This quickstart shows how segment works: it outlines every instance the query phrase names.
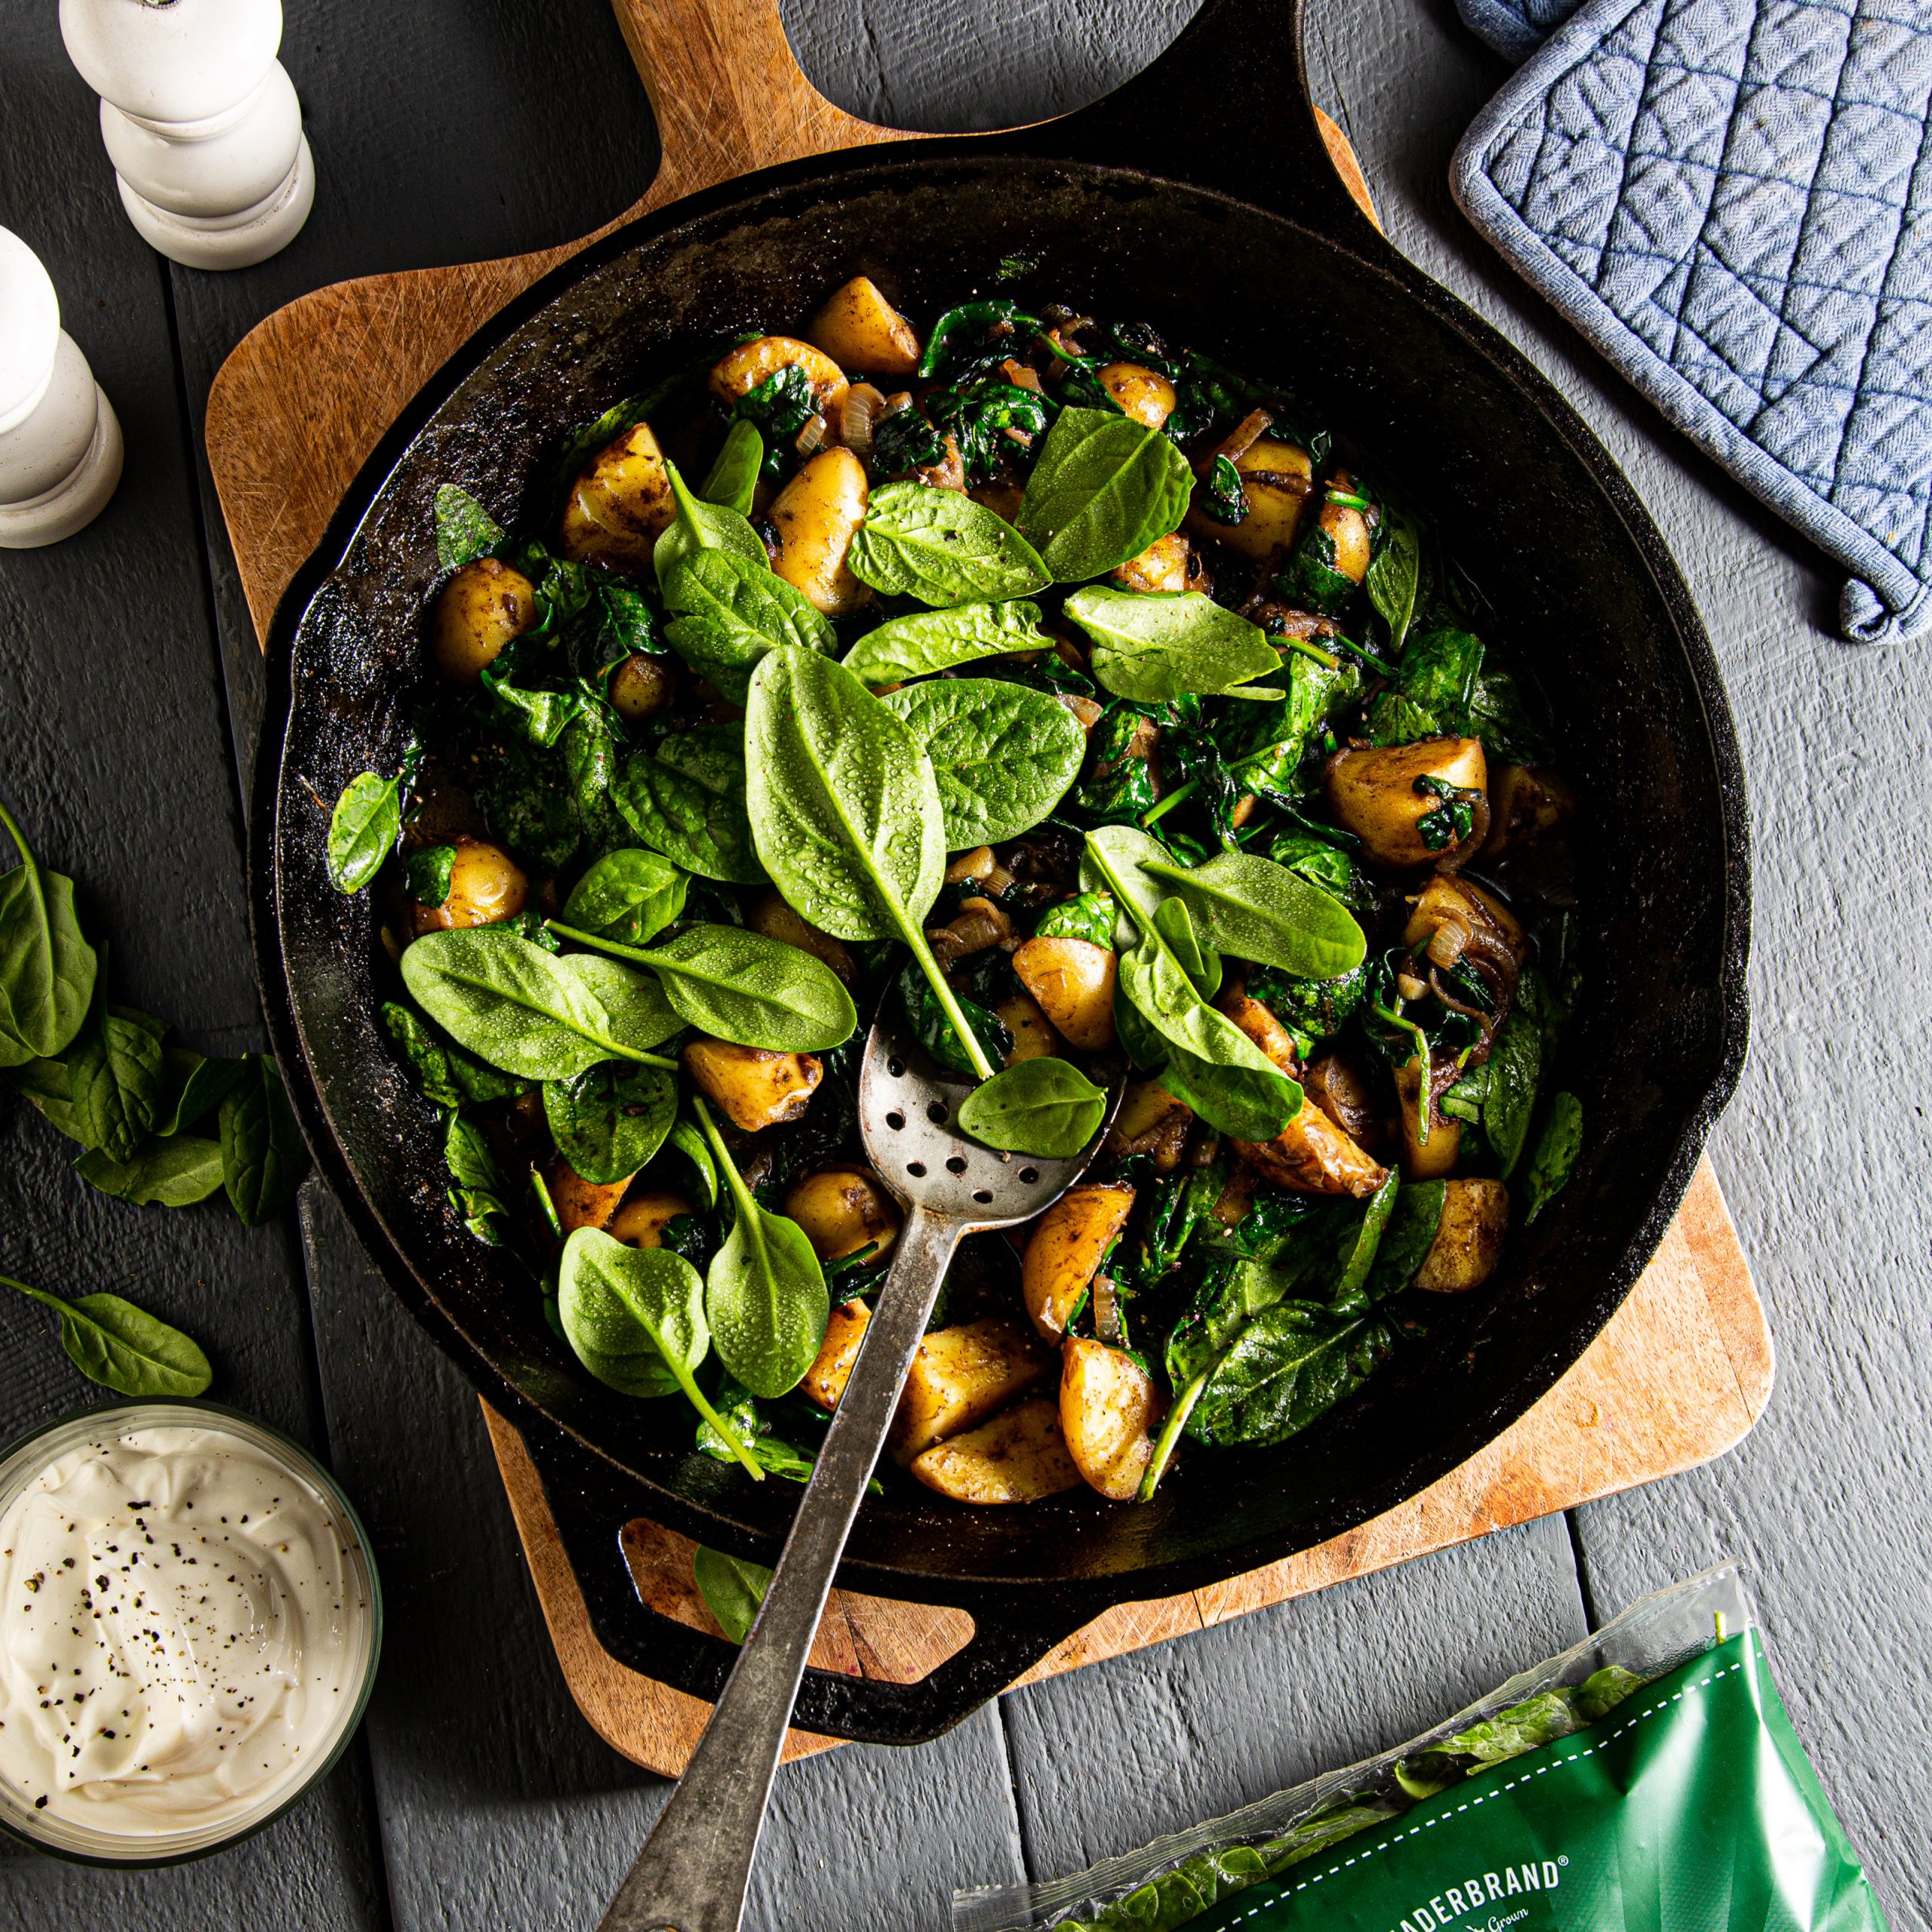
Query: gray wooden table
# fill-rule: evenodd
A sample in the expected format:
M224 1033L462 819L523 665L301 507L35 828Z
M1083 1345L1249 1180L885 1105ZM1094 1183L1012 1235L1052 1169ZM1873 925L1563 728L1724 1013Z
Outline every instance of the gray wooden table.
M1573 398L1646 498L1684 568L1723 660L1752 786L1757 912L1752 1058L1712 1152L1777 1334L1780 1380L1768 1416L1744 1447L1708 1469L1005 1697L937 1743L910 1752L851 1746L783 1773L751 1922L788 1932L943 1927L952 1887L1056 1875L1405 1735L1642 1593L1729 1552L1749 1564L1792 1713L1901 1932L1932 1927L1926 1674L1932 1206L1927 1188L1932 851L1923 778L1932 693L1920 654L1856 651L1829 635L1837 574L1631 395L1465 227L1444 186L1454 141L1505 72L1436 0L1327 0L1312 27L1318 95L1353 137L1396 244L1513 337ZM0 555L0 789L114 942L118 991L221 1052L262 1044L245 942L242 819L262 675L201 453L199 421L211 372L249 325L294 294L349 274L497 255L574 237L627 205L655 165L649 112L603 0L289 0L284 58L301 92L321 173L315 214L295 246L260 269L218 278L158 262L122 218L85 91L63 59L50 1L16 10L0 50L0 217L40 253L128 432L127 479L100 524L54 551ZM224 1396L323 1449L365 1512L388 1586L390 1647L363 1736L319 1794L245 1847L192 1867L131 1878L0 1856L0 1927L481 1932L590 1925L666 1789L606 1749L577 1716L546 1640L470 1391L374 1280L328 1197L311 1182L296 1226L245 1233L222 1211L137 1212L90 1192L28 1109L0 1101L0 1269L72 1292L122 1287L208 1342ZM959 131L1035 118L1088 100L1143 63L1186 19L1186 0L793 0L787 23L808 72L841 106L897 125ZM36 1309L0 1305L0 1435L89 1399Z

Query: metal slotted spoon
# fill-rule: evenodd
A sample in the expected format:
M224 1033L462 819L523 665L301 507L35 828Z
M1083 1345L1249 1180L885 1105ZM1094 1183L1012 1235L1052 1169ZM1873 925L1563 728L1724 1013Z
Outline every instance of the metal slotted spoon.
M812 1641L840 1559L946 1269L965 1234L1001 1229L1036 1215L1078 1180L1099 1147L1120 1097L1116 1081L1100 1131L1076 1157L1056 1160L995 1152L963 1136L955 1125L958 1106L974 1083L940 1066L909 1037L891 1001L872 1029L858 1085L858 1116L865 1151L879 1176L909 1211L893 1260L761 1609L686 1770L600 1926L599 1932L737 1932L774 1777Z

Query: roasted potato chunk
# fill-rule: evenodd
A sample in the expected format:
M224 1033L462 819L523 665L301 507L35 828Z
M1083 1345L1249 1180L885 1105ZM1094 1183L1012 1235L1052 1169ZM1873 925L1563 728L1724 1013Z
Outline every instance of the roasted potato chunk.
M822 1263L839 1260L876 1243L878 1260L888 1254L897 1239L902 1220L900 1210L872 1174L852 1168L823 1169L797 1182L784 1197L783 1213L800 1226Z
M1052 1355L1014 1324L994 1318L931 1331L922 1340L908 1374L888 1444L894 1458L903 1466L934 1444L973 1428L1048 1372L1053 1364Z
M1068 1451L1081 1476L1100 1494L1118 1502L1132 1500L1152 1454L1152 1431L1161 1418L1165 1404L1151 1378L1128 1354L1096 1340L1069 1337L1063 1345L1059 1401L1061 1431Z
M506 645L529 628L535 617L535 589L527 577L494 558L482 558L462 566L454 573L437 597L431 621L431 655L439 672L454 683L472 687Z
M697 1085L741 1131L749 1133L797 1120L803 1114L823 1073L817 1056L757 1049L700 1035L683 1049L684 1065Z
M631 1176L608 1184L595 1184L583 1179L560 1157L548 1174L547 1183L562 1233L566 1237L583 1226L601 1229L607 1228L629 1186Z
M1435 1293L1466 1293L1487 1279L1497 1263L1510 1222L1510 1199L1506 1184L1496 1179L1453 1179L1446 1182L1442 1217L1435 1236L1413 1281L1415 1287Z
M1432 1075L1429 1128L1426 1140L1422 1132L1420 1062L1417 1058L1395 1071L1395 1078L1400 1109L1401 1168L1405 1178L1414 1182L1440 1178L1452 1172L1460 1156L1460 1122L1440 1112L1439 1096L1447 1083L1441 1075Z
M1122 1158L1143 1153L1151 1157L1158 1172L1172 1172L1181 1158L1193 1116L1191 1109L1168 1092L1156 1078L1129 1083L1103 1149L1108 1158Z
M1236 1153L1251 1164L1262 1177L1290 1191L1364 1198L1374 1192L1386 1177L1386 1171L1340 1128L1318 1105L1305 1098L1301 1110L1275 1140L1266 1143L1232 1142Z
M1196 507L1190 511L1187 527L1196 537L1219 542L1241 556L1257 562L1265 561L1288 549L1294 542L1306 505L1314 488L1312 464L1307 451L1297 445L1263 436L1233 460L1241 478L1248 512L1238 524L1223 524Z
M984 1505L1030 1503L1078 1487L1081 1478L1062 1435L1058 1404L1050 1398L1038 1398L1020 1404L983 1426L929 1449L911 1463L911 1472L922 1484L956 1501Z
M673 660L639 652L632 654L620 664L612 676L609 694L612 706L627 723L638 723L672 704L678 687L678 667Z
M608 1222L605 1229L613 1238L632 1247L645 1248L662 1246L664 1227L671 1220L694 1212L692 1204L683 1196L669 1190L653 1190L634 1195L626 1199Z
M854 1300L835 1308L831 1312L820 1352L799 1385L808 1398L827 1411L835 1409L857 1359L870 1317L870 1309L863 1300Z
M1431 877L1417 897L1404 929L1403 945L1412 948L1423 947L1440 928L1454 922L1476 932L1493 933L1521 964L1528 956L1527 934L1507 905L1498 897L1466 878L1438 874Z
M805 921L774 889L768 888L758 894L746 912L746 924L749 929L794 946L818 958L849 986L855 980L856 971L851 955L844 943Z
M1299 1078L1298 1060L1293 1038L1266 1004L1244 995L1223 1000L1220 1008L1283 1074L1291 1078Z
M1022 1261L1022 1296L1027 1312L1038 1333L1050 1341L1059 1341L1108 1251L1125 1225L1135 1197L1132 1187L1115 1185L1080 1185L1072 1189L1043 1214L1034 1226Z
M1201 560L1183 534L1177 531L1158 539L1143 552L1118 567L1112 574L1112 580L1127 589L1146 593L1176 593L1193 590L1208 591L1211 586Z
M675 508L661 451L648 424L641 423L623 432L593 457L575 479L567 499L561 522L558 548L571 561L600 563L619 571L640 571L651 566L657 538L675 519Z
M1327 802L1338 823L1362 839L1364 855L1371 862L1393 867L1419 866L1441 856L1441 849L1426 846L1417 826L1442 801L1432 792L1417 790L1417 780L1429 777L1460 789L1484 791L1487 775L1480 739L1438 737L1393 747L1340 749L1329 760L1324 780Z
M411 921L416 935L447 930L472 928L515 917L528 902L528 882L525 875L502 848L486 841L460 835L455 840L448 893L441 905L432 907L411 902Z
M845 561L854 536L865 519L868 495L864 466L850 450L835 447L821 451L807 462L773 503L770 518L778 532L780 549L774 568L777 574L807 596L817 608L829 617L847 614L869 600L872 592L851 572Z
M870 278L862 275L854 278L835 292L817 312L806 331L808 339L845 371L891 377L911 377L915 371L922 349L918 334L909 321L894 308Z
M1383 1129L1367 1078L1356 1064L1333 1053L1309 1063L1300 1078L1305 1092L1340 1131L1358 1144L1372 1151Z
M998 1005L995 1012L1012 1038L1013 1044L1005 1058L1009 1067L1026 1060L1055 1055L1063 1042L1035 1001L1024 993L1015 993Z
M1079 1051L1099 1051L1112 1045L1115 1038L1113 1004L1117 961L1112 949L1070 937L1052 937L1028 940L1011 955L1014 972L1053 1026Z
M819 409L835 421L848 385L844 371L831 356L809 342L775 334L759 338L730 349L712 368L708 382L712 395L728 408L787 366L797 364L803 368Z
M1177 396L1173 384L1164 375L1145 366L1126 361L1106 365L1097 372L1097 380L1130 418L1149 428L1162 428L1176 405Z
M1367 518L1359 509L1324 499L1317 515L1318 527L1329 536L1335 547L1332 569L1356 585L1363 581L1371 555L1373 533ZM1354 485L1345 473L1338 473L1334 481L1338 488L1352 490Z

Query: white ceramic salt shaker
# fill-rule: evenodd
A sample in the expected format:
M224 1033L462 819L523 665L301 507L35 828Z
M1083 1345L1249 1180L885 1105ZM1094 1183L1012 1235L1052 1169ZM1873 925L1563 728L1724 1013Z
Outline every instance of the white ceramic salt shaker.
M101 131L129 219L152 246L174 260L203 269L234 269L258 263L282 249L301 228L312 205L315 174L293 84L276 58L283 26L280 0L60 0L60 20L67 51L82 76L101 97Z
M122 473L123 448L118 421L81 350L60 328L58 298L45 269L33 252L12 232L0 228L0 548L27 549L53 543L74 534L94 518L111 497Z

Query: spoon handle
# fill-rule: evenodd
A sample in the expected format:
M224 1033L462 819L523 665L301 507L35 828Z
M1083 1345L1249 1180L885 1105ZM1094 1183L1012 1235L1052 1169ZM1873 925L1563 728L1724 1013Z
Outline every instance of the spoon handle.
M833 1577L944 1275L963 1230L961 1223L914 1206L762 1605L689 1764L600 1925L598 1932L738 1932L751 1868L792 1707Z

